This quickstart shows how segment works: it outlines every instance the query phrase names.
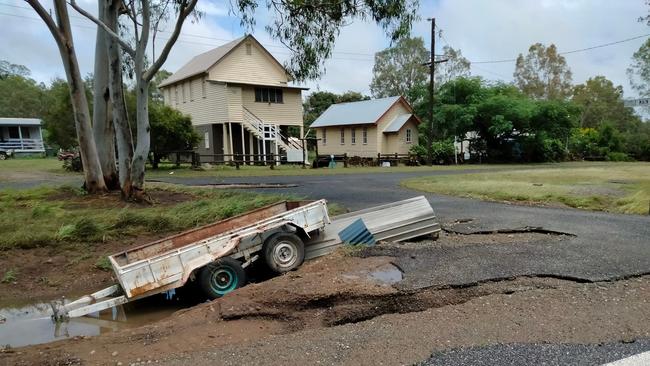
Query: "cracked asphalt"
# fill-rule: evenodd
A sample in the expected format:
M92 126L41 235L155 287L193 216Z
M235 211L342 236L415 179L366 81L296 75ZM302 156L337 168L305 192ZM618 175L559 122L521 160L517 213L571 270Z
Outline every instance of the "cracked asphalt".
M488 245L454 248L431 248L413 252L399 263L407 274L406 279L414 287L467 284L493 279L530 275L541 275L590 281L612 280L650 273L650 216L613 214L572 209L537 207L483 201L424 193L400 187L400 181L416 176L466 173L466 171L442 171L433 173L350 174L331 176L248 177L242 178L186 178L170 177L159 180L166 182L189 185L198 185L232 183L281 183L298 185L287 189L254 189L258 192L275 193L289 193L314 199L324 198L331 202L337 202L352 210L360 209L424 194L430 202L442 224L449 225L459 219L473 219L470 223L454 225L454 229L466 232L535 227L575 235L560 241L554 240L538 243L524 243L516 246ZM417 272L417 276L409 276L409 272Z
M172 183L195 185L222 183L281 183L298 185L287 189L258 189L254 191L270 193L286 192L314 199L322 198L341 204L351 211L424 194L432 205L441 223L454 231L467 233L492 230L531 227L571 234L555 240L549 234L549 240L513 245L492 244L446 248L412 248L391 253L377 253L398 256L397 263L404 272L404 279L398 287L415 289L433 286L464 285L485 281L523 276L548 276L587 282L613 280L637 276L650 272L650 216L627 215L558 208L537 207L490 202L418 192L400 186L401 180L428 174L416 173L388 173L351 175L229 178L217 180L209 178L166 178L162 180ZM433 355L422 365L590 365L608 362L650 349L646 338L633 342L615 342L607 345L555 344L498 344L481 348L460 348ZM428 175L468 173L463 171L429 173ZM472 219L460 224L455 222Z

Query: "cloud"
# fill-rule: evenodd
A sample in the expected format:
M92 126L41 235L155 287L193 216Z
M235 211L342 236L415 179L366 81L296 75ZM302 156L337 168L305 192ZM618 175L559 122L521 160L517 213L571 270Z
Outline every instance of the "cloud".
M572 50L610 42L650 32L650 28L635 20L648 12L642 1L566 0L523 1L517 0L422 0L419 14L422 19L414 24L412 34L424 38L426 43L430 43L430 23L426 21L427 17L435 16L444 38L436 40L438 53L445 44L461 49L463 54L472 61L510 59L527 50L532 43L556 44L560 51ZM22 1L14 0L0 4L0 27L4 35L0 39L1 59L28 66L37 80L45 82L56 76L64 76L62 64L55 44L47 29L32 10ZM356 21L342 29L336 43L332 58L326 62L322 78L305 84L313 90L331 90L337 92L352 90L369 93L369 85L372 78L373 54L389 45L382 29L371 22ZM198 22L187 22L183 28L183 33L163 67L173 72L194 56L242 35L246 30L241 27L237 18L228 14L227 1L200 1L200 8L206 15ZM627 96L633 96L626 74L633 53L645 39L638 40L585 52L566 55L567 62L573 72L574 82L579 83L594 75L603 75L624 87ZM95 33L93 25L71 10L76 47L83 75L92 72ZM263 28L270 22L272 14L262 5L256 12L257 23L252 32L279 60L284 61L289 58L289 50L270 38ZM473 64L472 73L490 79L512 80L514 63ZM94 1L86 0L80 4L91 12L96 12ZM161 33L156 43L156 50L160 49L169 33ZM171 31L171 25L166 25L165 31Z

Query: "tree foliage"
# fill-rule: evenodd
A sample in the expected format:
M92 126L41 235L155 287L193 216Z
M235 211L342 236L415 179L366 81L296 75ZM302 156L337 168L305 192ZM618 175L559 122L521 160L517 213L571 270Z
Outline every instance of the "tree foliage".
M460 49L455 49L447 45L443 46L443 54L441 58L447 62L436 64L435 77L435 81L437 85L441 85L454 79L460 77L469 77L471 74L470 68L471 64L469 60L463 56Z
M570 96L572 91L571 85L572 79L572 75L564 57L558 54L556 46L553 44L547 47L540 43L531 45L526 56L521 54L517 57L514 75L517 85L525 95L538 99L564 99Z
M68 83L64 80L60 79L55 79L47 91L48 108L42 113L43 126L47 133L45 137L47 143L54 147L62 148L67 150L78 147L74 118ZM90 94L89 87L86 94Z
M647 39L641 46L632 56L632 63L627 71L632 86L641 96L650 96L650 39Z
M597 76L587 80L584 84L577 85L574 89L572 101L581 108L580 127L587 128L597 128L606 123L613 124L618 130L625 131L636 129L642 121L636 116L631 108L625 106L622 98L623 94L622 86L614 86L614 84L603 76Z
M4 77L0 78L0 116L4 117L35 118L39 117L46 108L45 93L46 87L27 77L17 74L11 74Z
M409 92L416 86L425 84L428 78L429 72L428 67L424 64L429 61L429 51L425 48L423 39L419 37L414 38L406 38L400 41L394 46L381 51L375 54L375 63L373 69L373 77L370 87L373 97L378 98L393 96L405 96L408 100L411 96Z

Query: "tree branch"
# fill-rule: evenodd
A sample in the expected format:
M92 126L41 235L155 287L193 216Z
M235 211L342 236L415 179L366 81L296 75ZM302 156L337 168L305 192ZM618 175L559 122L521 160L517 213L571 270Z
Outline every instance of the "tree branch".
M63 36L60 31L57 25L49 14L46 9L44 9L38 0L25 0L36 12L39 16L45 23L47 27L48 27L59 47L64 47L63 40Z
M135 55L135 51L130 45L120 38L120 36L113 31L113 30L101 21L96 18L79 6L77 5L75 0L69 0L68 3L79 13L100 27L109 35L114 38L127 53L133 57Z
M172 48L179 36L185 19L191 14L197 4L197 0L189 0L189 3L180 7L179 17L178 18L171 36L166 43L158 58L151 66L144 75L145 80L149 81L152 80L158 70L162 67Z

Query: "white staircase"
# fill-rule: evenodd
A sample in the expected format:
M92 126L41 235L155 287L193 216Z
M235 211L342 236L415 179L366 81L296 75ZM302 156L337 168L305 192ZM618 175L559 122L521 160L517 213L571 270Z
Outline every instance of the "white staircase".
M271 141L277 145L282 150L286 152L290 149L302 149L302 147L292 142L281 134L279 127L277 124L266 123L255 115L249 110L242 106L243 110L243 127L255 136L255 137L264 141Z

